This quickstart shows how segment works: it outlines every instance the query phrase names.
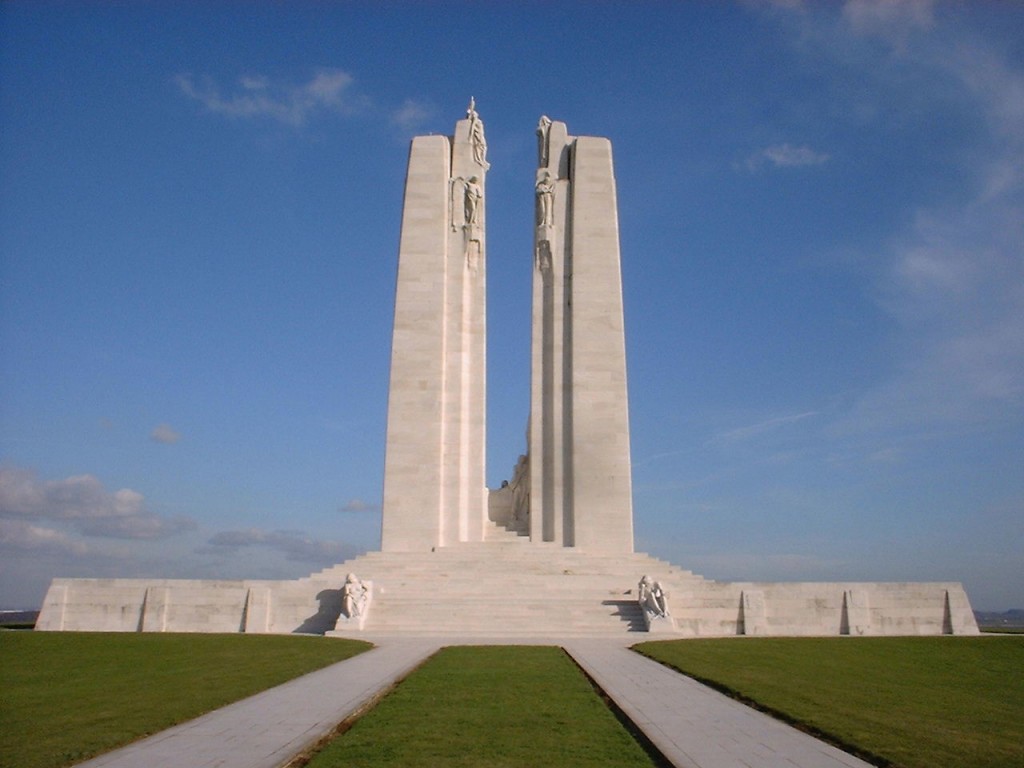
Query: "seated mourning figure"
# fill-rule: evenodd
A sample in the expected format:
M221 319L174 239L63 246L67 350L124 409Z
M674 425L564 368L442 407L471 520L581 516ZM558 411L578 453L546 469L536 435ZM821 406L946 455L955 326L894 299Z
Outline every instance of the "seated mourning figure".
M649 576L644 575L638 585L638 601L648 619L667 618L669 614L666 595L660 583L656 581L652 581Z
M352 573L348 573L343 589L343 613L349 619L356 619L364 614L369 595L368 587Z

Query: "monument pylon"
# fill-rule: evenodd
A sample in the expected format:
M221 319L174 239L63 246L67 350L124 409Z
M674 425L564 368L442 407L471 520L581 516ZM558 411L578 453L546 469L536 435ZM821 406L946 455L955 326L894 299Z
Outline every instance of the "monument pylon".
M531 399L528 458L530 473L530 536L533 541L549 541L594 552L633 552L631 468L623 311L616 192L610 141L605 138L569 136L565 123L541 117L538 127L538 154L533 291Z
M488 167L483 125L471 99L466 118L457 122L454 136L422 136L414 138L410 150L400 242L392 350L384 481L381 547L383 551L415 551L467 541L482 541L487 515L487 495L485 486L486 340L485 178Z
M569 136L565 123L542 117L539 125L533 292L531 398L527 455L513 479L512 512L533 542L551 542L597 552L633 552L630 453L622 295L615 184L610 142L603 138ZM412 551L486 539L490 503L484 484L485 392L485 260L484 179L488 167L482 122L471 100L466 119L458 121L453 137L430 136L413 139L406 183L395 310L382 519L382 551Z

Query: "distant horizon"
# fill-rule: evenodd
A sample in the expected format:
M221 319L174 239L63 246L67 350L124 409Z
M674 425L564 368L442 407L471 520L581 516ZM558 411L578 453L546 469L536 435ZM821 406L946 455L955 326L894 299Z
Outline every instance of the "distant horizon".
M39 604L54 577L295 579L379 546L390 341L405 165L412 135L449 134L473 96L487 137L488 410L487 485L498 488L524 450L528 414L535 125L542 114L566 123L571 134L609 137L614 152L622 258L636 549L718 581L961 581L974 606L1024 605L1024 18L1024 5L856 0L832 4L760 0L732 4L424 3L72 4L11 0L0 4L0 361L0 604Z
M1024 613L1024 608L994 609L981 609L971 606L975 614L986 614L1003 615L1011 613ZM41 606L34 608L0 608L0 614L13 613L37 613L41 610Z

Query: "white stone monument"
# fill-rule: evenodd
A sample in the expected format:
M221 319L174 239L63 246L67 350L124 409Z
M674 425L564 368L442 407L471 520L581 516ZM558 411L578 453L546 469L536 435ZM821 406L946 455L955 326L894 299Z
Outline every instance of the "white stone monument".
M295 581L122 579L53 579L36 627L45 630L142 631L360 634L364 632L511 636L618 635L631 630L672 636L978 634L967 595L960 583L734 583L713 581L633 550L630 450L616 193L609 140L569 135L565 124L542 117L537 129L539 162L535 178L534 253L523 257L523 269L533 269L531 393L527 447L505 488L485 489L485 376L486 174L489 167L483 123L473 102L451 136L416 137L410 151L399 252L384 478L381 549Z
M517 517L528 517L529 539L598 552L633 552L632 500L624 334L616 196L610 143L607 139L569 136L565 124L543 117L539 127L533 289L531 404L526 486L518 467L511 493L520 492L513 504ZM485 400L485 250L484 181L487 165L482 122L472 102L466 119L457 122L454 137L430 136L413 139L405 195L394 328L383 505L382 551L420 551L457 543L485 540L489 498L484 484Z

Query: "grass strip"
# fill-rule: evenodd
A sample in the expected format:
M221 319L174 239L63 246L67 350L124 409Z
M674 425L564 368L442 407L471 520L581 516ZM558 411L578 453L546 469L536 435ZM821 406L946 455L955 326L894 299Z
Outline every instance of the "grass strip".
M0 765L4 768L56 768L78 762L371 648L369 643L320 637L245 635L0 632Z
M653 762L600 699L584 676L561 648L528 646L463 646L442 649L395 688L377 706L310 760L309 768L344 766L401 768L411 766L490 767L554 765L574 768L652 766Z
M1018 768L1024 764L1024 637L972 638L748 638L651 642L635 645L637 651L798 725L871 758L876 764L904 768Z
M982 632L986 633L1003 634L1024 634L1024 627L985 626L981 626L980 628Z

